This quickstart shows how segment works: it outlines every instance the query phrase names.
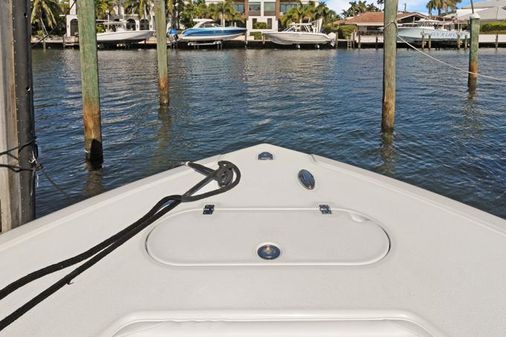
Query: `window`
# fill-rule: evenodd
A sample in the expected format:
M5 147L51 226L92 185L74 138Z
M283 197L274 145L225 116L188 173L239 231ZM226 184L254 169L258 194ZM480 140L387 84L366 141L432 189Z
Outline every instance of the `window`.
M235 9L238 13L243 14L245 13L245 8L244 3L240 2L242 3L235 2L237 3L234 3L234 7Z
M292 8L297 7L297 3L295 2L281 2L280 5L280 12L285 13L286 13Z
M149 28L149 21L146 19L141 19L140 22L140 30L149 30L150 26Z
M131 19L128 19L126 25L126 30L136 30L136 24L135 20Z
M261 3L257 2L250 2L249 5L249 15L252 16L260 16L261 14Z
M276 9L275 11L276 3L274 2L264 2L264 16L275 16L276 14Z
M272 18L268 18L267 21L267 29L272 29Z

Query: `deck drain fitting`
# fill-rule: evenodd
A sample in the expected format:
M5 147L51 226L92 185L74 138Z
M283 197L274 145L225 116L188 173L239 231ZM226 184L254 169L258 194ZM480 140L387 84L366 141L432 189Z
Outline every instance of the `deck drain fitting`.
M265 260L273 260L279 257L281 253L280 249L276 246L272 244L264 244L258 248L257 253L259 257Z

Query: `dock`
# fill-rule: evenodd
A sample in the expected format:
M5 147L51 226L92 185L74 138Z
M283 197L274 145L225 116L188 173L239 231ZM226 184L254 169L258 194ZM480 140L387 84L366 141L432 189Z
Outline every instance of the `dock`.
M234 40L208 43L182 42L168 41L168 48L189 49L231 49L238 48L267 49L294 49L294 45L289 45L285 46L276 44L268 40L256 40L250 39L246 40L242 37ZM383 48L383 35L356 35L347 39L341 38L337 39L335 47L337 48L352 49ZM43 48L43 47L56 49L67 48L79 48L79 42L78 37L70 37L52 36L42 41L36 37L32 37L31 42L33 48ZM101 44L98 48L105 49L152 49L156 48L156 38L153 37L145 41L115 44ZM479 41L480 48L506 48L506 34L480 34ZM461 45L457 47L457 43L451 42L440 43L432 41L432 48L456 49L463 48L464 41L460 41ZM301 49L316 49L314 45L301 45ZM407 47L405 43L398 42L398 48L403 48ZM328 48L332 48L332 46L329 45L320 47ZM421 47L421 42L416 45ZM425 46L427 45L427 41L425 41Z

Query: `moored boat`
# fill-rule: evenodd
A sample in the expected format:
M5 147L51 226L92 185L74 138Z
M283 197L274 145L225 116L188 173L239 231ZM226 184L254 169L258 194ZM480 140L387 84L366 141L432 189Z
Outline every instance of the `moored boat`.
M262 144L179 167L102 194L0 235L0 331L6 336L140 337L177 336L200 337L245 336L412 337L503 337L505 332L506 284L506 221L473 208L410 185L339 162L266 144Z
M423 19L412 23L406 23L398 26L398 34L400 41L405 40L409 42L419 42L423 39L427 40L430 37L433 42L451 42L456 41L460 38L462 40L469 39L470 35L469 31L456 30L452 28L453 24L454 23L435 20L427 20Z
M216 23L211 19L195 19L196 24L192 28L188 28L184 30L181 34L177 36L177 39L183 41L200 42L219 41L230 40L238 37L246 33L246 28L240 27L225 27L220 25Z
M126 21L103 21L98 23L105 25L106 31L101 33L97 33L97 43L110 43L133 42L137 42L146 40L151 37L155 32L151 30L126 30Z
M316 22L304 23L294 23L284 30L280 32L267 32L262 34L268 38L268 39L277 44L284 45L322 45L335 43L336 39L336 35L334 33L326 34L321 32L321 21L314 21Z

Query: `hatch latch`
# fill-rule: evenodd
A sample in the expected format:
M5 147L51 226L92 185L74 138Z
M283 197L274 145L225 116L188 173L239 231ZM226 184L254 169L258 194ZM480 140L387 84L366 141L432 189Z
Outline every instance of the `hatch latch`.
M212 215L214 212L214 205L210 204L206 205L205 205L203 210L203 214L206 215Z
M325 215L326 214L332 214L331 208L328 206L330 205L322 204L320 206L319 204L319 209L321 213Z

